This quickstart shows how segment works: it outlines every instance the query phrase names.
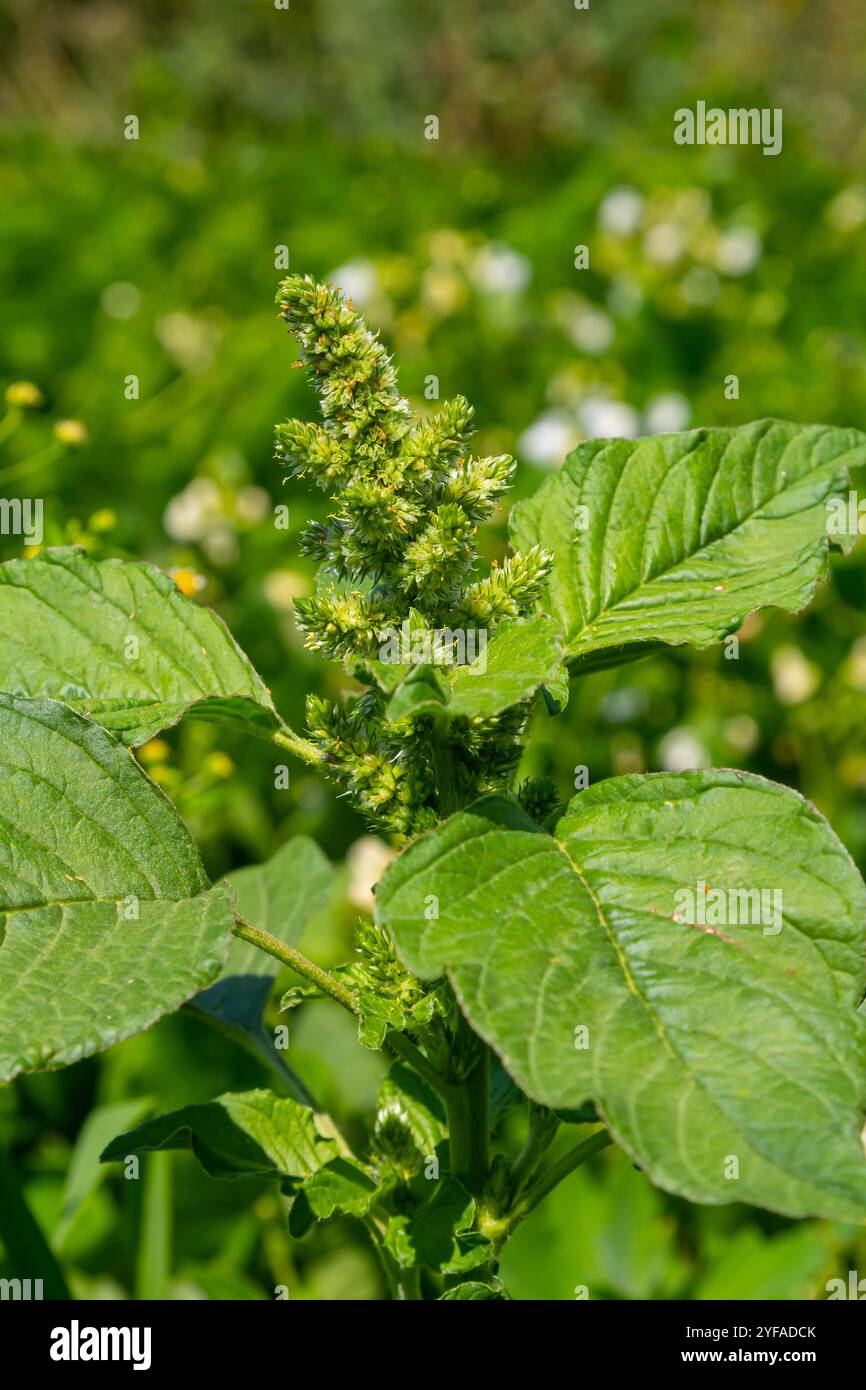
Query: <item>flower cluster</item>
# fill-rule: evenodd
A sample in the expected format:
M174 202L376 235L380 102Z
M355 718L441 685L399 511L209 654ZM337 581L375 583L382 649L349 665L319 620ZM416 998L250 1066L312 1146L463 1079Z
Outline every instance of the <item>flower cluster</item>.
M429 751L430 715L389 725L384 716L385 693L371 674L384 636L410 618L432 630L470 624L491 632L501 620L523 616L532 608L549 568L549 557L539 548L515 555L477 580L476 530L509 486L515 463L507 456L474 458L468 449L474 411L462 396L444 404L434 417L413 423L408 402L399 392L394 365L379 340L337 288L316 283L311 277L292 276L282 282L277 297L280 313L298 341L321 398L322 423L290 421L276 428L276 456L291 475L309 477L330 495L334 508L326 523L312 522L301 537L304 552L322 562L316 595L296 601L297 618L309 647L344 663L375 688L346 709L315 698L309 708L310 734L362 810L378 823L406 836L434 823L441 808ZM478 726L454 741L458 790L466 794L493 784L514 766L525 710Z

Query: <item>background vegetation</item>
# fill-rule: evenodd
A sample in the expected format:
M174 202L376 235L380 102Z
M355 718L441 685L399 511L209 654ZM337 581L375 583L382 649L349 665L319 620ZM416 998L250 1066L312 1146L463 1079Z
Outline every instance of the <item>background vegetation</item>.
M0 25L0 388L30 380L39 403L24 409L16 392L0 425L0 493L45 498L46 545L77 541L96 555L136 555L171 569L225 616L294 724L308 690L339 690L346 677L302 650L290 609L312 580L296 536L318 504L300 484L285 488L270 455L273 423L315 407L273 308L277 247L287 246L291 268L338 281L367 312L401 363L403 387L423 409L428 378L476 403L481 452L516 452L523 494L581 438L778 417L866 426L866 182L866 13L840 0L752 0L751 5L625 0L576 12L570 0L399 0L209 1L8 0ZM95 1297L264 1298L286 1283L295 1299L381 1297L375 1257L349 1222L292 1242L275 1189L209 1181L185 1155L151 1157L141 1184L98 1170L94 1153L155 1103L160 1111L266 1081L258 1063L184 1013L102 1056L60 1073L26 1077L0 1092L0 1142L75 1293ZM858 546L801 620L767 613L746 622L736 663L717 650L671 653L581 680L558 732L539 714L526 771L552 773L566 793L581 763L594 779L630 770L735 764L801 788L820 807L866 870L866 546ZM502 1269L514 1296L633 1298L823 1297L827 1278L866 1265L866 1240L849 1227L790 1222L738 1206L701 1210L656 1192L617 1150L577 1173L518 1232ZM294 767L289 791L274 790L273 752L193 722L145 746L140 757L186 817L213 877L269 854L292 834L313 834L339 868L332 900L301 944L325 962L346 958L353 924L389 851L313 773ZM306 1004L292 1020L291 1061L351 1130L374 1103L381 1060L357 1048L351 1023L328 1004ZM673 111L702 97L709 104L783 108L784 151L674 146ZM504 551L504 515L484 540L490 554ZM289 502L291 531L275 530L272 507ZM574 269L574 247L589 246L590 269ZM20 537L1 537L4 559L21 553ZM424 139L426 116L439 117L439 140ZM139 139L124 139L126 116L139 117ZM740 378L739 400L724 397L729 374ZM505 1143L518 1143L522 1117L515 1113ZM124 394L129 375L140 381L138 400Z

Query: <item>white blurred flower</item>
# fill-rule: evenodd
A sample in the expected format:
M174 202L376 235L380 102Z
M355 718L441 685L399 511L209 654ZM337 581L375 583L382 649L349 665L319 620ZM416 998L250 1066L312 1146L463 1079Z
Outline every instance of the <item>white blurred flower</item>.
M268 493L260 487L251 485L239 488L235 500L235 507L238 520L246 525L254 525L263 520L270 508L271 500Z
M569 326L569 334L576 347L587 354L596 355L605 352L614 338L614 326L608 315L599 310L589 309L576 315Z
M687 399L681 394L672 392L658 395L649 401L645 415L645 429L648 434L676 432L685 429L689 423L691 412Z
M810 663L798 648L789 645L778 648L773 654L771 662L771 669L775 695L784 704L798 704L810 697L820 684L820 674L816 667Z
M632 720L645 710L648 700L646 692L638 687L625 686L608 692L603 698L601 705L601 714L606 721L612 723L623 723Z
M174 541L200 542L222 514L221 491L211 478L196 477L176 496L169 501L164 516L165 531Z
M327 281L339 287L346 297L351 299L356 307L362 308L370 303L378 286L378 278L375 266L367 260L356 259L339 266L325 277Z
M213 526L202 539L201 546L208 559L215 565L222 566L233 564L237 561L239 554L239 547L236 535L229 521L223 520Z
M598 220L604 230L616 235L627 235L635 231L640 224L644 203L642 196L632 188L624 186L611 190L603 200L599 208Z
M635 438L639 431L639 416L633 408L624 403L597 396L589 396L580 405L580 422L585 435L589 438Z
M710 755L696 734L687 727L680 726L670 731L661 741L659 747L659 760L663 769L668 771L679 772L711 766Z
M557 466L577 441L577 432L573 422L567 415L559 411L548 411L543 414L521 434L517 442L517 453L533 466L546 468Z
M746 274L753 269L760 259L762 251L761 239L754 230L745 226L730 229L722 235L717 245L715 255L715 264L721 273L732 276L738 276Z
M527 258L502 242L491 242L481 247L475 258L472 269L472 277L476 286L482 293L518 293L528 285L532 276L532 266Z
M350 876L347 891L350 902L360 910L372 911L374 904L373 888L381 878L397 851L375 836L362 836L352 844L347 853L346 861Z
M682 231L675 223L664 222L656 225L647 232L644 238L644 253L649 260L660 265L672 265L682 256L684 249L684 239Z

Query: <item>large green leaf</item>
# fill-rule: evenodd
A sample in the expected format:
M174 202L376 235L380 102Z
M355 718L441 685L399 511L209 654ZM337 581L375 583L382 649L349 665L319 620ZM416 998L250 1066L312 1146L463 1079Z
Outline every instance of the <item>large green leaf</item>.
M616 778L575 796L553 835L543 832L511 801L488 797L413 844L388 870L377 893L377 915L392 930L405 963L422 977L435 977L447 968L470 1020L528 1095L555 1108L595 1101L612 1133L663 1188L709 1203L743 1200L795 1216L814 1214L858 1221L866 1217L866 1166L860 1134L866 1097L866 1021L857 1011L866 972L866 890L851 860L823 818L796 793L752 775L715 770ZM748 926L744 899L727 895L756 890L783 892L779 921ZM683 902L685 889L706 903L704 912ZM722 890L727 921L714 921Z
M548 606L562 626L567 657L589 664L634 653L635 644L709 644L736 630L751 611L766 604L795 612L809 602L828 565L827 499L847 491L847 470L866 461L866 437L858 431L766 420L736 428L699 430L632 440L597 440L581 445L531 498L517 505L512 514L512 538L521 549L540 543L554 554L555 566L549 581Z
M543 685L555 684L563 657L557 621L542 617L503 623L492 636L484 651L471 663L449 668L422 667L406 679L389 702L388 715L392 722L411 714L443 713L451 717L488 718L531 697Z
M228 891L220 886L211 890L193 841L167 800L137 765L131 754L98 726L53 701L28 701L0 694L0 1081L24 1070L59 1067L93 1053L150 1025L217 977L226 955L233 918Z
M128 1155L152 1150L191 1149L210 1176L219 1178L270 1177L305 1179L336 1156L336 1143L321 1133L313 1110L288 1098L279 1098L270 1091L260 1090L225 1094L208 1103L188 1106L146 1122L113 1140L101 1154L102 1162L123 1161Z
M267 689L218 616L183 595L168 576L150 565L113 559L95 563L77 548L43 550L35 559L10 561L0 566L0 689L16 695L59 699L107 728L132 747L139 745L189 712L205 719L241 724L267 736L280 725Z

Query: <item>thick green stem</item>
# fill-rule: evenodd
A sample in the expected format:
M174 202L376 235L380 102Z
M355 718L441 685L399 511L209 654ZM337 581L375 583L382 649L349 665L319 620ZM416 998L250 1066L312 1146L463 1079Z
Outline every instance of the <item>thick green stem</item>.
M440 819L445 819L461 808L461 802L459 793L454 755L449 742L449 730L448 721L443 718L436 718L431 743L431 755L438 796L438 806Z
M449 1134L449 1145L452 1170L472 1195L480 1196L483 1191L489 1168L489 1051L485 1048L476 1066L464 1081L449 1086L444 1094Z

